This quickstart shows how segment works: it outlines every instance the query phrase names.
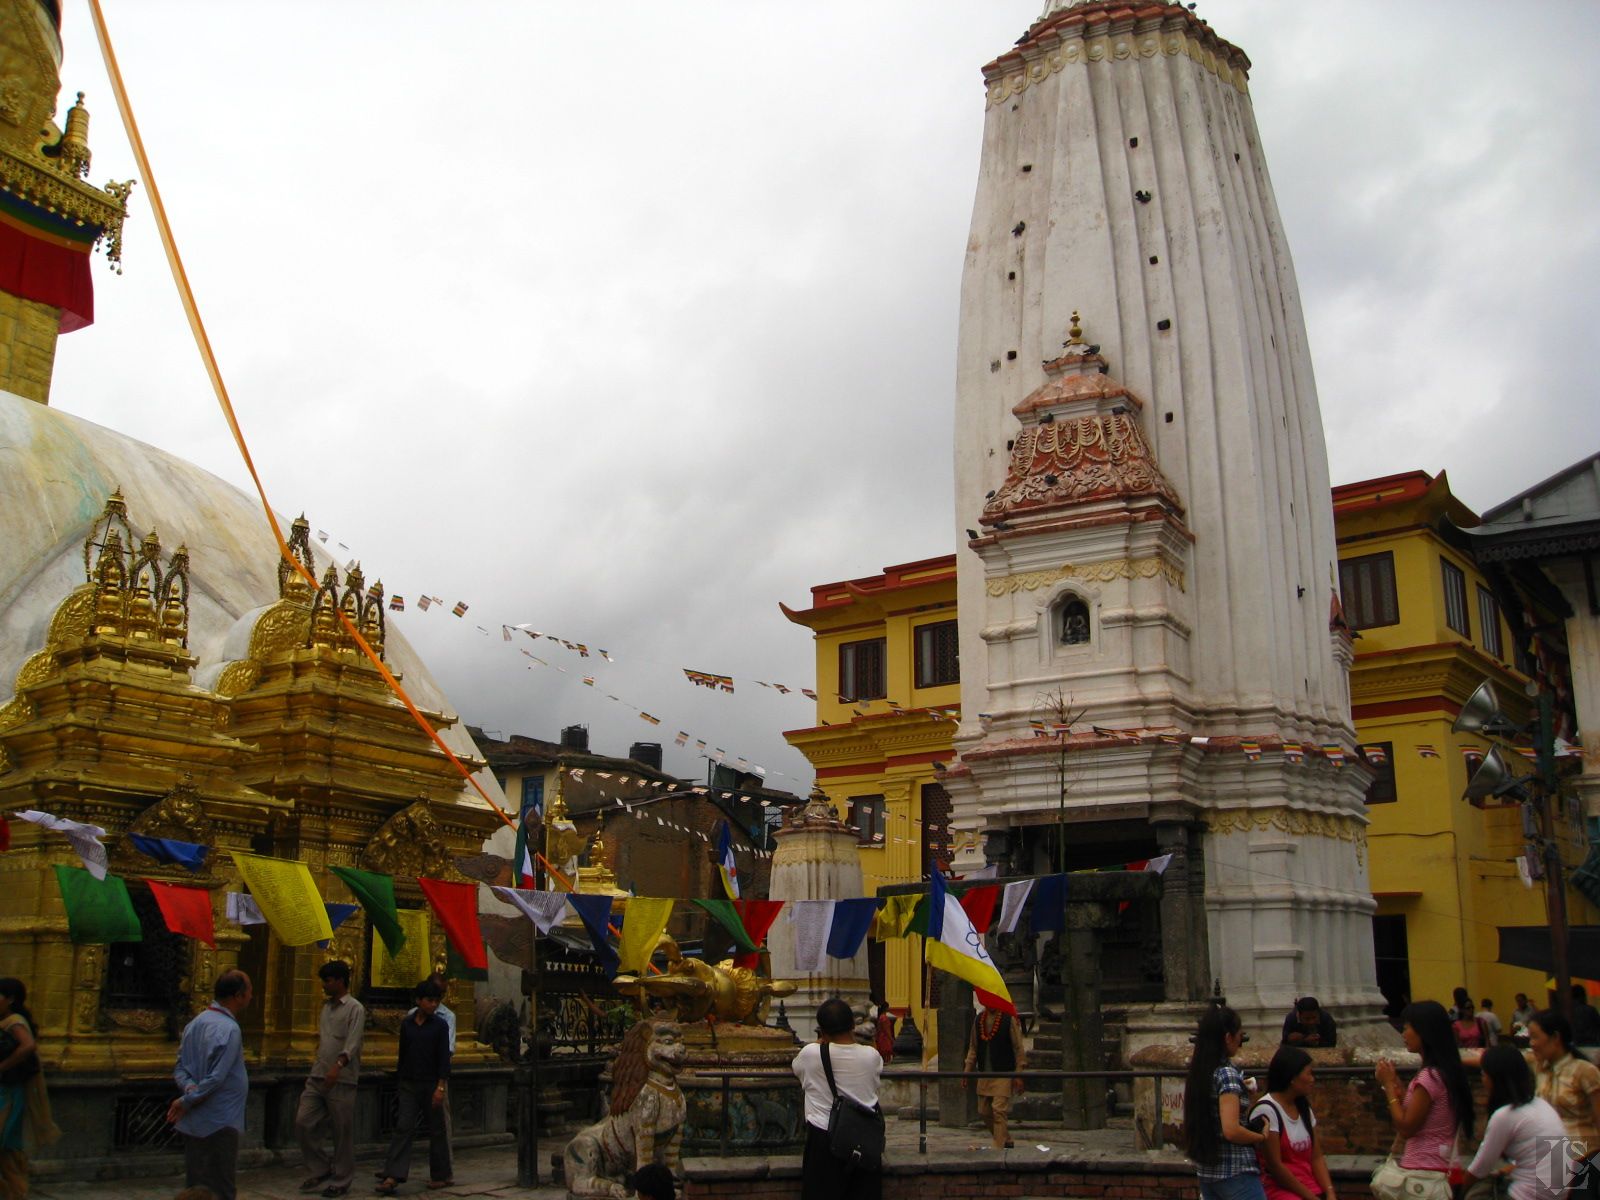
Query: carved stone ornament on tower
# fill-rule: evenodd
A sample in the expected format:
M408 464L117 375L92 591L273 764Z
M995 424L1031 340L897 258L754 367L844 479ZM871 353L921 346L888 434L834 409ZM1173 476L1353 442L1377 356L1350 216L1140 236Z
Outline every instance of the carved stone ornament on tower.
M361 854L359 865L363 869L411 879L421 876L445 878L454 873L452 854L445 842L426 796L420 796L410 806L394 815L377 831Z

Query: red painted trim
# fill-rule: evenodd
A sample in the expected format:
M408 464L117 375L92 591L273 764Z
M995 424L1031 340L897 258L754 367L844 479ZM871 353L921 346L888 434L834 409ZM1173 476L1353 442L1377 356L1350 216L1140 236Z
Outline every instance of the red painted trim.
M1352 706L1352 716L1355 721L1389 716L1422 713L1440 713L1453 718L1460 713L1460 705L1443 696L1431 696L1409 699Z
M936 751L905 755L890 755L886 761L888 767L922 764L944 761L949 761L954 755L953 746L951 750Z
M838 778L865 775L869 775L880 772L885 769L885 762L881 760L874 763L866 763L841 766L818 768L815 772L816 778Z

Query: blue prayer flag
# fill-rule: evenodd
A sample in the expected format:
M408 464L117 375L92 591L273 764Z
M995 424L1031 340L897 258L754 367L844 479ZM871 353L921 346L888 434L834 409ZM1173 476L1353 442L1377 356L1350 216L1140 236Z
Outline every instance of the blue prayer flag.
M569 893L566 898L569 904L578 915L588 931L602 965L613 976L619 968L619 956L610 943L608 931L613 898L604 895L594 896Z
M329 918L330 930L335 930L353 913L361 906L353 904L325 902L324 906ZM331 939L317 942L318 948L327 949L331 947Z
M128 837L136 849L143 854L163 863L179 865L191 872L196 872L203 868L206 856L209 852L209 847L170 839L150 837L129 832Z
M1064 928L1064 906L1068 890L1066 873L1040 877L1036 882L1030 898L1031 910L1031 928L1034 933L1061 932Z
M881 899L876 897L840 899L835 903L826 952L831 958L850 959L858 954L876 913L881 905Z

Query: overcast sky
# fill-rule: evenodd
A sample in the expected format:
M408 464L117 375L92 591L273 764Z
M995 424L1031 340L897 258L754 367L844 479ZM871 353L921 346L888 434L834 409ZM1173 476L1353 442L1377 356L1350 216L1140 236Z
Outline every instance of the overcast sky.
M1042 0L899 3L277 3L266 5L105 0L112 34L154 169L235 404L275 506L344 541L409 607L397 618L469 722L551 738L564 723L588 723L596 750L623 753L632 740L665 741L669 770L704 772L671 738L679 728L768 767L775 785L803 791L811 773L780 732L812 723L812 706L748 682L813 683L812 642L777 609L805 606L811 586L954 549L951 436L958 292L985 106L979 69L1025 30ZM1481 509L1600 447L1593 353L1600 308L1600 125L1592 61L1600 8L1583 0L1299 3L1206 0L1198 12L1252 57L1251 94L1303 292L1335 482L1413 469L1448 470L1457 495ZM190 341L141 187L134 191L121 279L96 266L98 324L61 341L53 403L247 482ZM62 99L87 91L96 182L135 175L82 0L67 0ZM536 667L500 639L499 625L519 622L612 651L615 665L518 642L570 673ZM733 698L690 687L680 665L738 677ZM414 607L422 591L472 605L465 621ZM653 730L608 692L662 718Z

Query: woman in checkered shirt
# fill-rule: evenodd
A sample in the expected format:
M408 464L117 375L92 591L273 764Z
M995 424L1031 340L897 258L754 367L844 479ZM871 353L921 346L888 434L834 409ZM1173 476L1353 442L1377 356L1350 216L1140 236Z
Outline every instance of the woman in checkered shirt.
M1240 1121L1248 1098L1243 1077L1231 1061L1246 1040L1238 1014L1225 1006L1208 1011L1199 1022L1185 1090L1184 1127L1187 1155L1196 1164L1201 1200L1266 1200L1255 1150L1268 1136L1247 1127Z

